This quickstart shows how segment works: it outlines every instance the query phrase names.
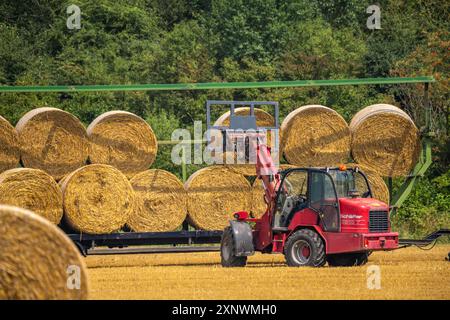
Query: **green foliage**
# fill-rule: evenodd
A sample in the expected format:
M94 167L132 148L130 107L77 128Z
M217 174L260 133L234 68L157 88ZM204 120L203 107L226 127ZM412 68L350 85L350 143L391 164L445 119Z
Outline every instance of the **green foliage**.
M274 0L213 0L210 16L206 19L210 32L216 36L214 45L217 47L218 57L220 59L228 57L238 61L244 58L251 58L259 61L264 60L270 60L274 59L276 55L280 53L282 47L285 42L287 27L284 21L284 14L282 10L278 10L278 1Z
M392 222L394 230L399 231L403 237L416 236L423 236L436 230L442 228L447 228L450 224L450 169L446 173L433 179L429 178L424 178L419 181L408 200L393 218Z

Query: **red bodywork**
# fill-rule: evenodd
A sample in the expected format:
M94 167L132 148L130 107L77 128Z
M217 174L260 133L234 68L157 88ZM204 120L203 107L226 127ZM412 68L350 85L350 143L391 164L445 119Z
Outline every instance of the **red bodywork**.
M309 228L315 230L324 240L327 254L381 250L390 250L398 248L398 233L391 232L390 225L388 231L380 233L376 232L369 232L369 210L386 211L390 210L386 204L378 200L369 198L339 198L340 231L334 232L325 232L321 223L317 212L309 208L306 208L295 213L289 225L288 230L277 233L272 233L272 215L268 211L259 219L242 219L247 221L256 223L253 232L255 247L256 250L264 252L283 253L285 241L291 233L301 228Z

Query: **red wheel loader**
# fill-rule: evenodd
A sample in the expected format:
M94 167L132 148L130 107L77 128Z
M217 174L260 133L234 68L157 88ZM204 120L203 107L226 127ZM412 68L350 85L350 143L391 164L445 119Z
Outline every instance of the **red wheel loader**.
M262 181L265 190L264 199L268 207L263 216L257 219L250 216L248 212L236 212L229 226L223 232L221 243L221 264L225 267L240 267L246 265L247 257L258 251L264 253L284 253L288 265L297 267L302 266L321 267L327 262L331 266L347 266L362 265L366 263L371 252L378 250L391 250L399 248L398 232L391 232L389 209L387 204L373 198L371 189L365 174L357 168L347 168L343 165L333 168L296 168L278 172L271 157L271 150L264 142L267 130L278 129L278 103L272 102L207 101L207 129L222 131L224 147L228 151L244 140L246 157L251 159L251 151L255 153L256 177ZM264 105L274 106L275 111L275 123L273 127L257 127L254 107ZM227 127L211 125L211 109L213 105L230 105L230 123ZM245 116L235 114L235 105L251 106L249 115Z

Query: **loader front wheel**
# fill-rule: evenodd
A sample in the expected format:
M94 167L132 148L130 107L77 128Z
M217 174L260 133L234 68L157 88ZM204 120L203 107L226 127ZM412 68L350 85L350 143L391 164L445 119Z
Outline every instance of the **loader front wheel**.
M308 229L302 229L293 233L287 240L285 246L285 255L286 261L289 266L298 267L303 266L320 267L324 265L326 261L324 242L317 233Z
M226 227L224 230L221 241L221 265L224 267L245 267L247 260L247 256L236 256L235 254L234 241L232 232L231 227Z

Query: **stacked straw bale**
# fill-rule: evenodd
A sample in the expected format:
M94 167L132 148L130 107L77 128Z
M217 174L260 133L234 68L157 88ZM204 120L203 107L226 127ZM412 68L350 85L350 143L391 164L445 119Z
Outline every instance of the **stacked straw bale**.
M187 209L187 194L181 181L173 174L164 170L156 169L152 169L140 173L133 177L130 182L136 194L136 206L127 224L132 230L137 232L164 231L171 231L180 226L186 217Z
M125 225L134 209L135 201L135 195L131 185L127 178L117 169L108 165L95 164L80 168L64 178L60 183L63 194L63 204L66 222L73 228L78 231L93 234L111 233L118 230Z
M35 168L43 170L47 172L57 180L78 168L84 165L88 157L89 145L85 128L78 119L69 113L59 109L46 107L32 110L23 116L19 121L16 126L22 145L22 162L25 167Z
M352 153L355 161L368 167L382 176L387 176L394 177L407 175L416 163L419 157L420 149L419 132L411 118L403 111L397 107L386 104L376 104L367 107L358 112L353 118L350 124L350 128L352 133Z
M62 200L62 193L56 181L49 175L43 171L38 169L22 168L17 168L3 172L0 176L0 204L5 204L24 208L28 209L45 218L55 224L59 223L63 215Z
M335 111L327 107L319 105L307 105L296 109L289 114L284 120L281 127L282 135L282 141L281 145L287 161L291 164L301 167L315 167L330 166L340 162L346 162L350 155L350 151L351 137L349 128L345 120Z
M152 129L143 119L134 114L124 111L112 111L103 114L98 117L91 123L87 129L87 133L91 141L89 158L92 163L113 165L124 173L129 179L138 173L148 169L154 161L157 153L157 141Z
M211 230L221 230L228 225L229 220L233 218L233 213L246 210L251 206L251 199L250 184L244 176L222 166L211 166L199 170L190 176L185 185L188 195L187 207L188 209L188 218L191 224L198 229Z
M0 116L0 173L6 170L18 167L20 160L20 148L19 137L15 129L7 120Z
M0 264L0 300L9 299L25 299L29 300L46 299L88 299L88 284L86 267L77 249L70 239L58 228L47 220L27 210L5 205L0 205L0 241L1 245Z

